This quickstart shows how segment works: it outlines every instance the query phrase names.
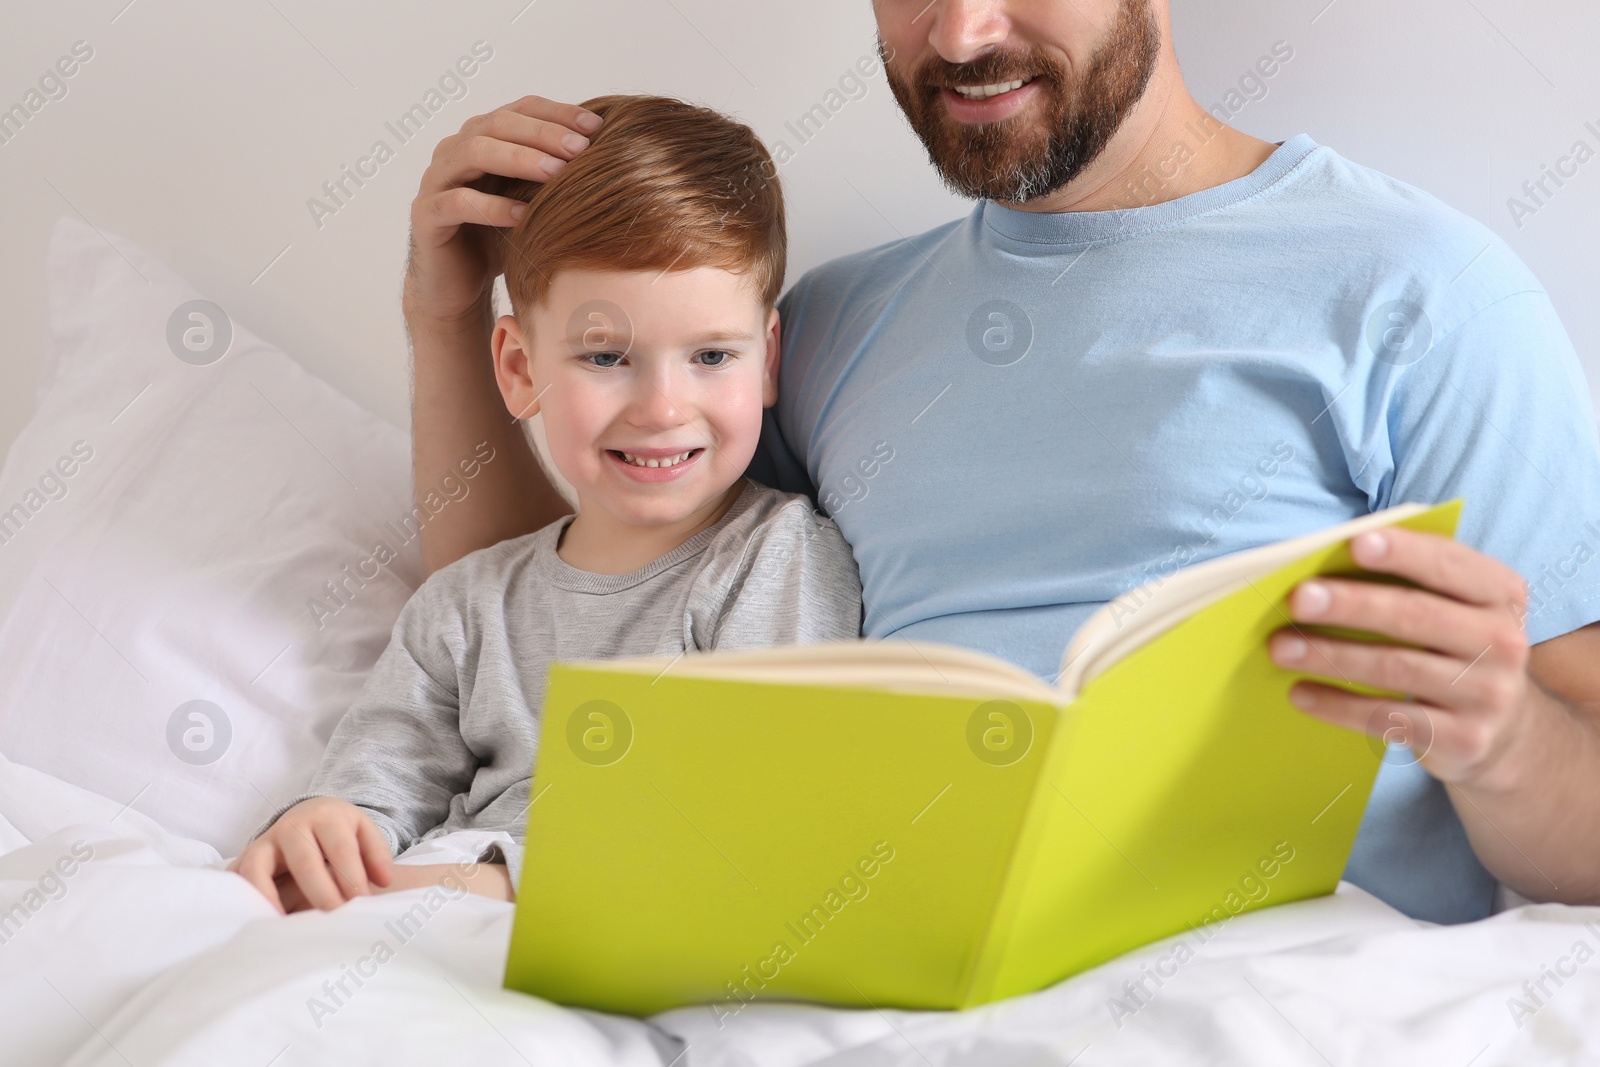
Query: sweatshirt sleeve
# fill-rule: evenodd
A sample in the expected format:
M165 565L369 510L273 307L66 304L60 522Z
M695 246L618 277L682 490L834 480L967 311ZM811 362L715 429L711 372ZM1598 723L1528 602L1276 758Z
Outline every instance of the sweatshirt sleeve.
M807 644L860 637L862 615L862 594L858 570L851 549L832 519L815 510L807 498L797 496L780 506L769 519L756 527L719 576L719 597L706 611L694 634L696 646L703 649L757 648L791 644Z
M321 765L306 794L342 797L366 812L384 832L397 855L447 818L454 797L469 790L478 761L460 735L459 687L465 643L463 598L443 570L432 576L403 607L389 641L357 699L335 729Z

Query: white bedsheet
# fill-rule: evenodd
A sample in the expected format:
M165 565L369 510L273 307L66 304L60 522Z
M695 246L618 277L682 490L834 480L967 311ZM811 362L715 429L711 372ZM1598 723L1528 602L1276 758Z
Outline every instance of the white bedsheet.
M1177 966L1172 938L1035 994L964 1013L849 1011L756 1002L720 1024L707 1008L681 1009L644 1021L564 1008L498 988L511 922L511 906L469 896L447 901L405 938L395 923L422 899L422 890L357 900L333 912L280 917L206 845L170 836L132 810L0 758L0 917L19 899L38 905L0 931L0 1065L293 1067L300 1064L638 1065L688 1067L765 1067L980 1064L990 1067L1198 1064L1437 1064L1452 1067L1600 1062L1600 909L1529 905L1465 927L1433 927L1411 921L1357 889L1235 918L1206 945L1186 934L1195 956ZM1173 976L1144 981L1149 997L1131 998L1124 987L1158 965ZM40 886L48 868L63 856L75 857L71 876ZM1545 974L1572 971L1559 985ZM1513 1015L1513 996L1530 1009Z

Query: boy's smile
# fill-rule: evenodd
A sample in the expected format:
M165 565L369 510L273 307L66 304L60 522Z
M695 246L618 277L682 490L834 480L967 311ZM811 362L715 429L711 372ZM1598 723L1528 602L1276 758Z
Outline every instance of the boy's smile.
M628 476L644 482L665 482L681 476L706 451L703 447L694 447L682 450L661 448L624 450L608 449L606 454L620 465Z

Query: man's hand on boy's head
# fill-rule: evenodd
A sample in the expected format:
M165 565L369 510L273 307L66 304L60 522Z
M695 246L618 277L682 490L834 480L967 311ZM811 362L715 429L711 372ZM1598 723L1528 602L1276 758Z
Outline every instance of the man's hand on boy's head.
M477 313L494 277L501 272L494 232L483 227L511 227L524 205L521 201L478 189L486 177L498 176L542 182L552 177L584 148L601 123L599 117L575 105L529 95L494 111L468 118L458 133L442 140L435 150L412 205L410 251L403 291L403 308L414 329L423 322L458 323Z
M365 813L343 799L323 796L305 800L286 811L226 868L246 878L283 914L311 907L329 910L356 896L372 894L372 885L388 886L392 878L393 861L386 837Z

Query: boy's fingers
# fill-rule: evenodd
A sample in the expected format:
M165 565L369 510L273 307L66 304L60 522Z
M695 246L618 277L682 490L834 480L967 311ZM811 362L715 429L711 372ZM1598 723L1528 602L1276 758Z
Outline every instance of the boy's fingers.
M329 874L322 850L311 836L299 825L290 825L280 840L289 869L307 900L314 906L322 910L331 910L343 903L344 897Z
M286 914L307 910L311 908L291 875L285 873L278 881L277 885Z
M368 817L363 817L358 824L356 835L360 851L365 863L365 869L371 881L386 888L391 881L393 861L387 839L379 828Z
M230 869L241 875L265 897L282 914L288 914L278 892L275 877L277 858L276 851L269 846L251 845L236 859Z
M355 834L347 824L330 825L325 823L313 827L313 834L327 861L337 885L345 899L360 895L370 895L365 871Z

